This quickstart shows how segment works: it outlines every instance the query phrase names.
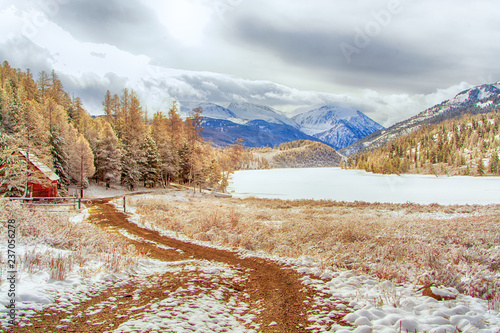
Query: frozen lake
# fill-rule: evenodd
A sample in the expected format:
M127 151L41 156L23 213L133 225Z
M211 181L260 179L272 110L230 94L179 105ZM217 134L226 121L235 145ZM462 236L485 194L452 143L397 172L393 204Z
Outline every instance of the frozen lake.
M304 168L302 169L282 169L237 171L233 176L228 189L236 197L242 198L247 197L290 199L323 199L339 201L350 201L383 202L402 203L409 202L423 204L437 203L445 205L456 204L500 204L500 177L452 177L424 175L377 175L357 170L343 170L339 168Z

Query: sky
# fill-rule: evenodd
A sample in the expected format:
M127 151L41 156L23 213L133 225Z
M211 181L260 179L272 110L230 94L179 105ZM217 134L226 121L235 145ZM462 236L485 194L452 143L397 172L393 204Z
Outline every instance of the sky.
M158 111L167 111L173 101L213 102L224 106L232 102L247 102L265 105L292 114L326 104L357 108L385 127L412 116L470 87L500 80L500 68L497 64L500 53L500 2L493 0L439 0L214 0L0 0L0 61L7 60L11 66L36 73L55 70L69 93L82 98L85 107L92 114L102 114L101 103L107 90L119 94L124 87L136 90L149 114Z

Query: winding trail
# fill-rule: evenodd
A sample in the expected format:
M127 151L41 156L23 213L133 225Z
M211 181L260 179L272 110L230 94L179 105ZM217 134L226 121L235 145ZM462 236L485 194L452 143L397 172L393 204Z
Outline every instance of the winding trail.
M257 328L246 323L247 328L256 328L263 332L305 332L310 324L308 320L308 314L314 312L312 299L318 296L314 291L304 286L299 279L304 276L292 269L272 261L259 258L243 258L236 253L198 245L181 241L161 235L155 231L140 227L128 220L128 215L119 211L109 203L110 199L102 199L89 204L90 221L99 225L111 233L121 229L135 237L126 239L140 251L147 253L149 257L165 261L182 263L193 259L223 263L231 266L233 270L240 272L243 278L236 281L229 280L221 283L234 295L251 306L248 312L254 316L252 322L258 324ZM168 273L154 277L156 282L142 289L140 297L133 297L136 288L134 284L114 286L78 304L70 311L58 311L50 308L40 313L32 320L33 326L11 328L10 332L48 332L52 331L79 332L97 332L112 331L135 316L135 309L146 307L149 303L164 299L165 295L164 290L175 290L193 283L208 290L214 286L214 282L201 278L197 271L179 275ZM332 322L342 322L340 318L332 318ZM97 306L100 311L89 311ZM109 303L110 298L115 301Z

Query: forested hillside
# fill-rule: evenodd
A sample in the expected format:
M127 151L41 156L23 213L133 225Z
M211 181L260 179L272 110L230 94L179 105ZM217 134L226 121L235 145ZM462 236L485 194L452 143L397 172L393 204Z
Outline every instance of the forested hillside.
M247 156L242 160L247 162L242 168L294 168L317 167L335 167L341 165L342 156L336 152L336 150L325 144L316 141L304 140L299 140L290 142L283 143L273 149L269 147L265 148L255 148L250 150L251 158Z
M500 145L500 114L498 110L489 113L477 115L466 114L459 119L447 120L439 124L424 126L409 134L399 137L380 148L357 155L349 160L348 164L349 168L363 169L370 172L388 174L393 173L397 174L410 173L445 175L470 175L474 176L493 175L500 175L499 159Z
M67 93L56 73L41 72L35 78L32 72L13 68L5 61L0 67L0 176L1 195L26 195L28 178L36 176L27 170L27 163L22 161L16 152L23 151L35 156L53 170L60 178L61 193L70 184L86 186L90 179L111 183L117 183L132 188L140 184L152 187L174 181L201 186L205 185L225 189L229 175L239 163L242 152L241 142L224 149L216 149L202 139L200 133L201 109L194 110L187 119L181 120L175 102L168 112L157 112L149 120L134 90L125 89L118 94L106 93L102 106L106 116L93 118L82 106L81 100Z

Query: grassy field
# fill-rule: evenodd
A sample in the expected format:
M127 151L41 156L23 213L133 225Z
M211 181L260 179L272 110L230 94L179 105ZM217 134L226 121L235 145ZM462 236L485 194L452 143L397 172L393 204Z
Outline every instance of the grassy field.
M133 197L129 204L136 207L143 220L151 223L160 229L173 231L197 240L208 241L218 245L264 252L274 255L292 257L308 256L326 267L354 270L397 282L413 283L417 285L431 283L453 287L466 294L487 299L499 299L500 277L500 206L446 206L432 205L348 203L302 200L292 201L257 199L220 199L209 197L189 197L179 200L158 196Z
M83 217L78 218L76 211L60 212L53 212L42 209L30 210L15 202L1 201L0 206L0 220L2 224L0 228L0 238L7 241L7 233L6 220L15 218L16 224L16 243L17 267L20 277L44 271L49 272L51 279L64 280L70 273L75 272L86 277L92 277L97 271L112 272L120 272L136 264L143 256L121 236L108 232L93 224L83 221ZM0 283L4 280L7 264L7 250L1 252L0 259L1 266Z

